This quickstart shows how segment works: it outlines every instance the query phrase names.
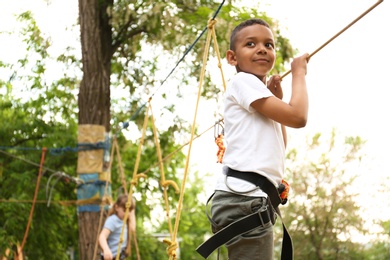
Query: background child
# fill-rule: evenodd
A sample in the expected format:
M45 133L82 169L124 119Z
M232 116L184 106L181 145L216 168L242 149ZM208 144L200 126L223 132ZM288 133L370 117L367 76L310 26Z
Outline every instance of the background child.
M123 225L123 220L125 215L126 209L126 205L128 198L128 194L121 194L117 199L114 205L110 208L108 217L99 236L99 244L103 252L102 259L107 260L115 259L117 254ZM126 254L125 252L126 246L129 246L130 238L130 234L134 232L136 227L135 223L135 201L133 198L129 211L128 219L124 232L124 239L121 245L121 251L120 259L125 259Z
M233 30L230 40L230 50L225 54L229 64L236 67L237 74L230 80L229 85L225 93L224 106L224 116L226 148L223 160L223 173L217 181L211 207L212 229L216 232L236 221L253 213L258 212L264 223L252 231L238 235L226 244L230 260L247 259L273 260L274 243L273 226L275 218L274 212L268 196L259 186L249 182L247 177L265 182L276 187L281 183L284 173L286 135L285 126L296 128L304 127L307 121L308 109L308 97L305 78L307 68L308 54L294 59L291 65L292 80L291 100L287 103L283 101L283 95L280 76L273 76L267 83L267 76L274 66L276 57L275 45L273 33L267 23L260 19L250 19L240 24Z

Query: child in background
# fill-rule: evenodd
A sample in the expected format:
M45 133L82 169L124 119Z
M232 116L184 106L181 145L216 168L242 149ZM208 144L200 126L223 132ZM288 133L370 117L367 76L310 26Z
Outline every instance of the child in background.
M126 210L126 204L128 199L128 195L122 193L117 199L114 205L110 208L108 217L99 236L99 244L103 251L102 255L102 259L106 260L110 260L115 259L117 254L123 225L125 224L124 239L121 245L120 255L120 259L125 259L126 255L126 247L128 244L131 233L135 232L136 227L135 216L135 200L133 199L129 209L129 214L127 219L127 223L123 223L124 218Z

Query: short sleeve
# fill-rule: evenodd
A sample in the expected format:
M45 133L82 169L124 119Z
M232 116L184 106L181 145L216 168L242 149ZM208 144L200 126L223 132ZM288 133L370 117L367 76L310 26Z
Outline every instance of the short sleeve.
M227 91L228 95L231 95L236 101L242 107L250 112L254 112L254 109L249 105L254 101L260 99L269 97L274 95L271 92L261 80L252 74L241 72L239 72L232 80L229 87Z

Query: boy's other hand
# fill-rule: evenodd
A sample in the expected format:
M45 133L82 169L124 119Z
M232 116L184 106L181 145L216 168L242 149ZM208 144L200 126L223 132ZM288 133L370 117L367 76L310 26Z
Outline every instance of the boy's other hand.
M267 84L267 88L271 91L274 96L280 99L283 99L283 91L281 85L281 77L278 75L274 75L268 80Z

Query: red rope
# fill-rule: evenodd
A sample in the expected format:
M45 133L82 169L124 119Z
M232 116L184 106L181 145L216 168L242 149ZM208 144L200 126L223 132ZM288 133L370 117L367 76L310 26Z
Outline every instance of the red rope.
M45 156L47 149L45 146L43 149L42 147L42 152L40 165L39 172L36 185L33 202L32 204L32 208L31 208L28 222L24 236L23 241L18 253L20 255L26 242L28 234L32 219L35 206L37 200L37 196L40 182L42 174L44 161L45 160Z

